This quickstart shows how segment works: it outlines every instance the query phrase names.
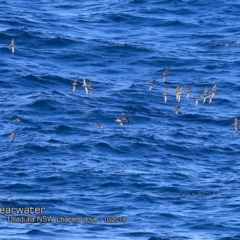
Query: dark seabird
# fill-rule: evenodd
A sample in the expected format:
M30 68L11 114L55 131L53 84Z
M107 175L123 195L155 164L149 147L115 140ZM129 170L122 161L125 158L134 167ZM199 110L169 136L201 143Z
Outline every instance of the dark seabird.
M123 117L122 120L122 121L126 121L129 125L130 121L128 117L127 116L127 115L123 112L121 113Z
M192 86L191 86L187 89L186 94L187 94L186 98L188 99L190 94L192 91Z
M169 73L169 65L165 71L164 70L162 82L166 82L165 81Z
M149 91L151 91L153 86L155 85L156 81L156 79L155 79L149 83Z
M93 93L94 89L93 87L88 87L88 91L89 90L91 94Z
M97 127L102 130L103 133L104 130L104 126L100 124L97 124Z

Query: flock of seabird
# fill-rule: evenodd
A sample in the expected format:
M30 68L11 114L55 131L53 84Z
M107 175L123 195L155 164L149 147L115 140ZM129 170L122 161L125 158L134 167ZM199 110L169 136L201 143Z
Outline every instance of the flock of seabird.
M214 97L217 90L217 84L215 83L212 88L211 92L209 94L207 86L202 94L200 93L195 96L195 105L197 106L202 95L203 99L203 104L205 103L207 98L209 98L209 105L212 101L212 100ZM178 85L176 88L175 93L176 97L176 101L179 103L181 99L181 97L183 93L183 87L182 85ZM167 77L168 76L170 67L168 66L166 70L163 73L162 83L163 82L165 82ZM168 87L166 87L163 93L164 103L168 102L167 101L168 93ZM233 125L236 133L238 132L238 119L236 115L234 121ZM149 91L151 91L153 87L156 83L156 78L149 83ZM186 91L186 98L188 99L192 90L192 86L190 86ZM181 107L180 106L176 106L175 109L175 113L178 114L180 110Z
M208 94L208 90L207 86L202 96L203 96L203 104L204 104L208 96L209 98L209 103L211 103L214 96L216 92L217 88L217 84L215 83L212 89L210 94ZM183 93L183 87L182 85L178 85L175 90L176 98L177 102L180 102L181 98L181 96ZM168 102L167 101L168 91L168 87L165 88L163 95L164 99L164 103ZM168 77L169 71L169 66L164 72L162 82L165 82L167 75ZM199 93L199 94L195 96L195 105L198 105L198 103L201 98L201 93ZM151 91L156 82L156 79L155 79L149 83L149 91ZM192 86L191 86L187 89L186 94L186 98L188 99L192 90Z
M123 128L123 122L126 122L128 125L130 122L130 121L126 114L124 112L120 113L122 114L122 118L118 118L116 117L115 121L118 122Z
M93 86L92 88L91 86L92 82L87 83L86 79L84 78L83 77L83 82L82 86L85 90L86 94L90 93L88 92L92 93L94 90ZM72 84L73 86L72 92L75 92L76 88L77 84L78 86L79 77L77 77Z
M215 83L211 91L212 92L208 94L208 87L204 90L203 94L199 93L199 94L195 96L195 105L197 106L200 99L201 99L201 94L203 98L203 104L204 104L208 96L209 100L209 105L214 97L217 90L217 84ZM92 82L87 82L85 78L83 77L82 87L83 87L86 93L86 94L91 93L95 90L92 86ZM116 117L115 121L121 125L123 128L123 123L128 123L129 125L130 121L126 114L122 112L122 118ZM183 93L183 87L182 85L178 85L175 90L176 98L177 102L180 102L182 93ZM77 77L72 84L72 93L74 93L78 85L79 79L79 77ZM168 75L169 75L169 71L170 67L168 66L166 70L164 71L162 75L163 75L162 82L165 82ZM236 133L238 133L238 119L236 115L235 117L233 125ZM167 102L168 92L168 88L167 86L163 93L164 101L165 104ZM13 37L12 40L10 44L12 54L14 54L15 50L15 42ZM156 78L149 83L149 91L151 91L153 87L156 83ZM192 86L190 86L186 91L186 98L188 99L192 90ZM15 138L16 134L15 136L14 130L9 137L11 137L11 141L14 142ZM104 126L100 124L97 124L97 126L103 133L104 129ZM175 113L178 114L181 107L176 105L175 109ZM17 118L12 121L16 122L20 122L22 120L19 118Z

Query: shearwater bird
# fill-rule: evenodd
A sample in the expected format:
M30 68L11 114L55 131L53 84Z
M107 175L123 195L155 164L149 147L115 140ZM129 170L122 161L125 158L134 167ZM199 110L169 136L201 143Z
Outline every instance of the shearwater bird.
M184 87L179 87L177 91L176 92L176 98L179 103L180 101L180 100L182 93L182 88Z
M155 85L156 81L156 79L152 80L149 84L149 91L151 91L153 86Z
M188 99L190 94L192 91L192 86L191 86L187 89L186 94L187 94L186 97Z
M169 65L165 71L164 70L162 82L166 82L165 81L169 73Z
M197 107L198 103L198 102L201 97L200 98L200 94L198 94L197 96L196 94L195 101L196 99L195 104Z
M217 84L215 83L211 91L212 95L212 97L213 99L217 90Z
M12 143L15 139L15 134L12 130L11 136L10 134L11 139Z
M214 96L214 93L212 92L208 95L209 97L209 105L211 103Z
M176 100L178 100L178 93L177 95L179 88L180 90L180 85L177 85L175 92Z
M168 87L167 87L164 92L163 95L164 99L164 103L166 103L168 94Z
M116 117L115 121L118 122L123 128L123 123L122 122L123 120L119 118Z
M89 92L92 94L94 90L94 88L92 87L88 87ZM89 84L89 86L90 86L90 85Z
M88 93L89 83L88 85L84 77L83 79L83 83L82 87L85 89L86 93L87 95Z
M207 86L203 94L203 104L204 104L208 95L207 90L208 90Z
M77 77L76 80L74 80L73 84L72 82L73 87L72 91L73 93L76 89L76 87L78 84L79 77Z
M103 133L104 130L104 126L100 124L97 124L97 127L102 130Z
M127 116L127 115L123 112L121 113L123 117L122 120L123 121L127 122L129 125L130 121L128 117Z
M217 83L215 81L213 88L214 89L218 88L217 87Z
M238 131L238 120L236 116L235 115L234 123L232 124L234 127L236 134Z
M175 108L175 112L177 115L181 107L180 106L176 106Z
M12 52L12 54L14 54L15 46L14 38L12 38L11 44L10 44Z

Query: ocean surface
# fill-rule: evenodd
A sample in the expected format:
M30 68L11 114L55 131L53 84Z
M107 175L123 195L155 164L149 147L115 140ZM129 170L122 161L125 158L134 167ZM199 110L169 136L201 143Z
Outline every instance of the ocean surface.
M240 133L236 133L233 124L235 116L240 117L240 1L173 0L144 0L60 1L0 0L0 139L1 143L0 160L0 239L13 240L38 239L93 239L186 240L240 240L240 140ZM204 104L202 96L197 106L195 100L196 95L203 94L207 86L209 95L215 83L217 90L211 104L208 97ZM82 77L95 89L87 94L82 86ZM114 119L123 117L122 113L126 114L131 123L123 122L123 127ZM183 88L180 102L176 101L175 92L177 85ZM162 82L164 71L170 66L166 81ZM72 84L78 76L79 80L74 93ZM187 100L186 91L191 85L193 90ZM168 98L165 104L163 93L168 87ZM14 38L15 50L13 55L10 45ZM149 90L149 83L155 79L155 85ZM181 106L179 113L175 113L175 106ZM14 131L15 137L13 143L10 136ZM103 132L96 124L104 125Z

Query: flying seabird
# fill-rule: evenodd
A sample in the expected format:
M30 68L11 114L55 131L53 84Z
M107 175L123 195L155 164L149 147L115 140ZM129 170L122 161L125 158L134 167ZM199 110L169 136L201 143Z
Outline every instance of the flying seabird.
M234 123L232 124L234 127L236 134L238 131L238 120L236 116L235 115Z
M198 94L195 98L196 102L195 104L197 107L198 103L198 102L200 98L200 94Z
M165 82L167 75L168 77L169 69L169 65L165 71L164 70L162 82Z
M86 78L83 78L83 83L82 88L83 86L86 92L87 95L88 93L89 83L88 85L85 79Z
M187 94L186 98L188 99L190 94L192 91L192 86L190 86L187 90L186 92Z
M12 52L13 55L14 53L15 47L14 38L12 38L11 44L10 44Z
M156 79L155 79L149 83L149 91L151 91L153 86L155 85Z
M182 87L179 87L176 93L176 97L178 102L180 102L180 100L182 93Z
M15 139L15 133L13 131L10 136L12 141L12 143Z
M180 88L180 85L177 85L175 92L176 98L177 101L178 99L178 92Z
M217 84L215 83L213 87L211 93L212 91L212 97L213 99L217 90Z
M203 104L204 104L208 95L207 90L208 90L207 86L203 94Z
M123 128L123 123L122 122L123 120L119 118L116 118L115 121L118 122Z
M129 125L130 121L128 117L127 116L127 115L123 112L121 113L123 117L122 120L122 121L126 121Z
M78 84L79 77L77 77L76 80L74 80L73 84L72 82L73 87L72 92L74 92L76 88L76 87Z
M177 115L181 107L180 106L176 106L175 108L175 112Z
M88 91L89 90L91 94L93 93L94 89L93 87L88 87Z
M163 94L164 98L164 103L166 103L168 94L168 87L167 87L164 92Z
M213 98L214 94L212 91L208 96L209 96L209 105L211 103Z
M217 85L217 83L215 81L213 88L214 89L216 89Z
M97 127L102 130L103 133L104 130L104 126L100 124L97 124Z

